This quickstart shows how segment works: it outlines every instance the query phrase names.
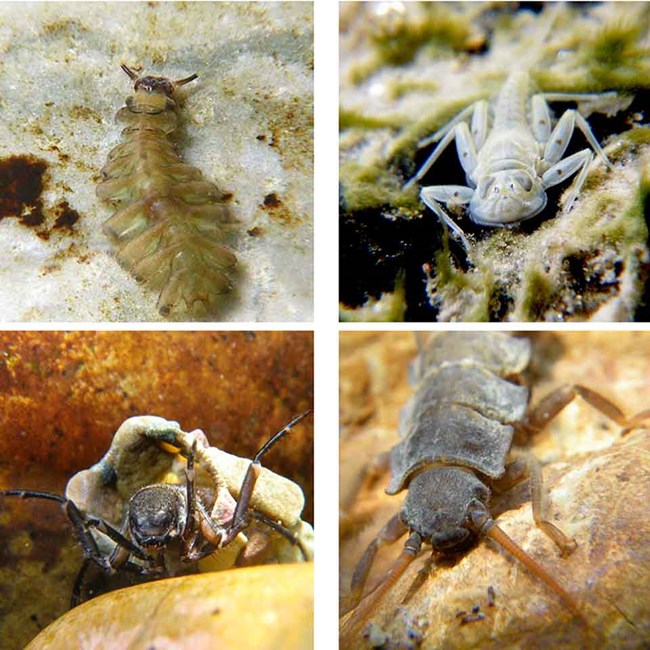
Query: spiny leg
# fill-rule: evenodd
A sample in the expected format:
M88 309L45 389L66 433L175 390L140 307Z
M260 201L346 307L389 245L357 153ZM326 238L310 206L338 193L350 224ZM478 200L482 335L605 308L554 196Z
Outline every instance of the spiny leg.
M599 393L579 384L561 386L544 397L529 413L521 426L523 431L529 433L540 431L572 401L579 396L601 413L623 427L628 426L629 421L621 409L610 400Z
M62 496L46 492L27 490L7 490L0 491L0 495L11 496L22 498L39 498L56 501L62 505L65 512L71 522L86 555L100 567L108 573L113 573L113 568L99 550L95 539L89 529L94 528L107 536L114 542L142 560L147 561L152 560L149 556L129 540L118 530L104 520L88 515L82 511L70 500Z
M343 614L355 607L361 599L370 571L378 550L382 546L393 543L409 531L402 521L399 514L396 514L384 525L375 538L368 546L355 568L352 578L350 592L342 609Z
M538 460L531 454L519 454L514 460L507 465L505 475L493 483L493 488L499 492L505 492L524 480L529 479L531 495L532 512L535 523L548 537L554 541L559 548L563 557L570 555L577 547L576 541L569 537L549 520L549 508L548 491L544 488L541 466Z
M100 552L95 539L89 529L89 522L82 512L76 506L76 505L63 496L47 492L28 490L8 490L4 491L0 491L0 495L17 497L22 499L31 498L50 500L59 503L62 507L73 527L77 538L83 549L85 556L97 564L105 573L110 573L112 570L107 558Z
M182 535L183 539L186 539L191 530L194 528L196 517L196 500L195 477L194 461L197 449L197 440L194 440L189 454L188 455L186 469L186 492L187 508L186 519Z
M341 624L340 629L341 648L356 647L370 615L383 597L396 583L420 552L422 544L422 537L414 531L407 540L402 551L389 570L386 576L376 589L366 596Z
M81 602L81 591L86 573L90 562L96 564L104 573L111 575L121 566L138 573L146 573L149 569L127 561L131 554L150 564L152 558L123 536L119 531L103 520L87 515L82 511L70 500L65 497L52 493L32 490L7 490L0 491L0 495L22 498L36 498L55 501L60 504L72 525L77 539L81 545L84 553L85 559L75 579L71 600L71 607L75 606ZM91 532L90 528L95 528L110 538L117 545L108 558L100 551L95 538Z
M238 499L232 519L221 544L223 546L228 544L247 526L248 520L247 513L255 485L261 471L261 458L283 437L297 424L310 414L312 410L307 410L296 417L268 440L256 454L249 465L241 486Z
M465 186L455 185L448 185L446 186L431 186L422 188L420 195L423 202L433 211L443 224L451 230L460 240L465 250L469 252L470 246L468 239L463 231L445 211L438 201L445 203L454 203L460 205L467 205L471 200L474 193L473 189Z

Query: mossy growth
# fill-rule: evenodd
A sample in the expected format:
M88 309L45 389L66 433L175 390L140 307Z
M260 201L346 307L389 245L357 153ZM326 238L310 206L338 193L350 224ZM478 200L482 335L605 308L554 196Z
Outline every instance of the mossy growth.
M340 306L339 317L341 322L400 322L404 321L406 309L406 301L404 277L401 273L396 280L394 291L382 293L379 299L368 298L364 305L355 309L351 309L344 306Z
M438 301L442 304L452 304L458 301L465 303L462 307L462 318L451 317L451 319L478 322L489 322L491 300L494 289L494 276L489 266L479 263L473 272L464 272L456 268L454 264L448 248L448 241L446 241L444 248L435 254L435 278L434 282Z
M650 78L650 49L645 42L650 24L650 14L647 7L637 16L618 17L609 21L593 34L592 39L587 39L581 52L581 58L586 66L592 87L614 87L620 89L646 87Z
M619 137L634 145L640 145L650 143L650 127L642 127L640 128L634 128L627 131Z
M407 18L381 22L379 28L370 34L370 42L386 65L402 65L412 61L420 49L426 46L434 50L447 49L454 51L461 51L465 49L472 30L468 15L462 12L449 11L448 7L442 8L434 3L420 3L421 11L411 19Z
M368 40L372 56L350 70L350 80L356 84L362 83L377 70L387 66L402 66L411 63L424 48L432 58L448 52L459 52L476 49L483 42L472 26L473 12L461 7L452 9L451 5L440 7L438 3L422 2L404 12L388 11L382 17L373 17L368 26Z
M390 116L384 117L364 115L361 111L341 109L339 112L339 129L342 131L349 128L359 128L369 130L374 130L387 128L392 129L401 128L407 119L397 116Z
M404 192L403 187L403 180L391 173L380 164L365 166L355 162L349 162L340 166L340 178L343 208L347 212L352 212L389 205L399 209L420 212L420 207L417 188L413 186Z
M387 94L390 99L396 100L411 93L423 93L432 94L438 92L439 88L439 84L434 80L412 80L410 79L406 80L398 79L387 84Z
M551 275L536 269L528 272L522 289L522 298L520 304L520 309L517 315L521 321L537 321L544 320L544 314L548 308L552 305L557 286Z

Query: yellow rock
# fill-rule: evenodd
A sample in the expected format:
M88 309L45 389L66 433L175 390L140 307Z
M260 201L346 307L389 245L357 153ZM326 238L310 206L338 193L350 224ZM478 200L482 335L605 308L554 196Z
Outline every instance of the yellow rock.
M253 648L261 650L307 650L313 647L313 563L290 565L266 565L216 573L200 574L156 581L109 593L92 600L68 612L45 629L27 646L26 650L68 650L91 647L96 650L169 650L173 649L220 650Z

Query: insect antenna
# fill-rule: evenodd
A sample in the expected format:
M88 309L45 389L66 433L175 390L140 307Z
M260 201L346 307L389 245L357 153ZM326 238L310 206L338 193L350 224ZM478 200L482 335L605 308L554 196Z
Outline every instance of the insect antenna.
M574 598L537 562L530 556L519 546L496 524L492 523L487 529L483 531L485 535L489 537L498 544L510 553L531 571L559 596L564 602L580 619L584 617Z
M194 73L188 77L181 80L176 80L173 82L175 86L179 86L184 85L198 78L198 74Z
M371 592L364 598L341 625L340 632L341 648L354 647L361 634L370 614L388 591L393 587L413 561L418 554L422 543L419 533L412 533L406 542L402 551L388 571L384 580Z
M278 440L279 440L285 435L298 423L313 411L309 409L297 416L269 439L256 454L252 461L254 463L259 463L262 456L272 448Z
M121 64L121 68L132 80L136 81L139 77L138 73L133 69L129 67L125 64Z
M20 498L38 498L56 501L61 504L64 504L69 500L64 497L53 493L31 490L11 489L13 490L6 490L0 491L0 495L5 496L12 496Z

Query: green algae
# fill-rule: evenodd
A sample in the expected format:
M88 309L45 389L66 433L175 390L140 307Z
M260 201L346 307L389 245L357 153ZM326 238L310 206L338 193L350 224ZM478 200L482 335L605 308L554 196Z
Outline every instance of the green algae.
M392 67L408 65L424 50L429 58L455 52L460 52L475 47L475 37L471 22L471 13L439 7L436 3L417 2L417 10L402 14L396 11L377 20L368 28L368 44L371 55L367 59L353 67L350 72L350 78L353 84L360 84L378 70L386 66Z
M420 207L417 188L413 187L403 191L403 180L393 174L379 165L373 165L363 166L353 161L340 166L340 181L342 189L342 198L345 211L351 212L389 205L397 209L418 211Z
M405 320L406 304L406 300L403 274L397 277L395 288L393 292L386 292L381 295L379 299L369 298L363 306L354 309L341 307L339 311L339 317L341 322L401 322Z
M339 129L342 131L346 129L355 128L368 130L385 129L383 128L395 129L403 127L408 118L396 116L379 117L379 116L364 115L361 111L348 109L341 109L339 112Z

